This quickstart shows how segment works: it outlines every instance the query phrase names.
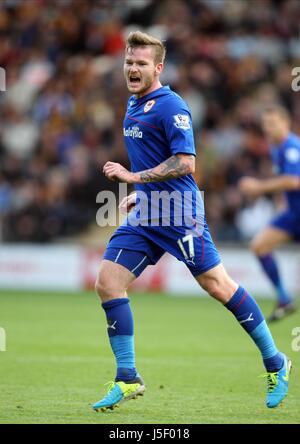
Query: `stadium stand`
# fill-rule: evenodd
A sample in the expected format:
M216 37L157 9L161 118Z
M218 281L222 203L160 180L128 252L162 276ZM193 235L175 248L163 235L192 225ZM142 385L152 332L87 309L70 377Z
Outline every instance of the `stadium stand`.
M205 194L206 211L212 233L217 241L237 241L249 238L273 213L276 206L281 204L280 199L262 198L254 203L243 199L236 187L237 182L244 174L268 176L272 174L267 145L258 123L260 107L279 101L291 111L294 132L300 133L300 94L291 89L292 68L300 65L300 4L298 0L273 1L217 0L165 0L116 1L68 0L2 0L0 7L0 64L7 72L7 91L0 94L0 230L2 242L50 242L84 233L95 225L96 194L103 189L116 191L117 184L108 181L101 173L101 167L108 159L129 166L122 139L122 118L128 96L122 77L124 38L130 30L139 28L156 34L166 41L168 65L162 79L186 99L192 110L198 152L197 179Z

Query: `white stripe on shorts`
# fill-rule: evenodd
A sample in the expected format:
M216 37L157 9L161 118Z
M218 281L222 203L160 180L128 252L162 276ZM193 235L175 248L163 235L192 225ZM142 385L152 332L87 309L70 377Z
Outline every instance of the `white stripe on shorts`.
M132 270L131 271L132 273L140 267L141 264L142 266L142 263L146 260L147 256L146 254L145 256L139 264Z
M118 260L123 250L124 249L121 249L118 254L114 262L117 263Z

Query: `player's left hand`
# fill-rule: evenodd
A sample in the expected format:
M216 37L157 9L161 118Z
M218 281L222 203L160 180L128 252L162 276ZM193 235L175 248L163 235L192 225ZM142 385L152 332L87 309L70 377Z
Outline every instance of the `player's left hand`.
M261 180L251 177L243 177L239 182L239 188L241 192L247 196L255 198L262 194Z
M107 178L113 181L118 181L126 183L135 183L135 175L120 164L119 163L111 162L110 161L105 164L103 168L103 172Z

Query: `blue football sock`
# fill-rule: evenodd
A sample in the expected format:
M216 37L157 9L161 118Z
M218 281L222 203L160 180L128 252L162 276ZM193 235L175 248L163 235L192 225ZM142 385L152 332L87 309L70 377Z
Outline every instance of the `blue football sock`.
M276 347L270 331L266 323L263 315L258 305L252 296L241 287L239 287L230 300L225 306L229 311L231 311L241 325L254 341L261 353L266 370L272 372L279 370L283 364L283 357Z
M102 306L106 313L108 326L107 328L111 346L116 359L117 369L116 381L129 381L135 379L137 376L137 372L135 366L134 337L134 329L133 318L128 298L117 298L103 303Z
M263 256L257 256L260 263L264 271L270 280L273 284L276 290L278 299L280 304L284 305L292 301L291 297L285 289L282 283L280 276L278 267L275 259L272 254L268 254Z

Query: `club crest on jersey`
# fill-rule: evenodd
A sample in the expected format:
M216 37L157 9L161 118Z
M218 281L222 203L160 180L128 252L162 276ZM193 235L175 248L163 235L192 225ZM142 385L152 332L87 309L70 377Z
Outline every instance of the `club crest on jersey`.
M151 110L155 103L155 100L151 100L147 102L144 107L144 112L146 113Z
M174 120L175 120L174 124L177 128L181 129L186 130L190 129L190 123L189 116L187 115L178 114L173 116Z

